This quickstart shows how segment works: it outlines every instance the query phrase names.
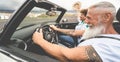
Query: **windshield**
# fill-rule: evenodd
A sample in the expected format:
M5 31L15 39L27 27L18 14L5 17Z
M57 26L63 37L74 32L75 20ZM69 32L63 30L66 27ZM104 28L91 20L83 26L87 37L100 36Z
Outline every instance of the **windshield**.
M34 7L30 13L29 11L29 14L25 17L23 21L19 26L17 29L19 29L30 26L32 25L41 23L50 21L51 23L51 21L55 22L58 17L59 16L61 12L57 11L52 12L56 14L57 15L51 15L45 14L50 11L40 8L36 7L35 8Z

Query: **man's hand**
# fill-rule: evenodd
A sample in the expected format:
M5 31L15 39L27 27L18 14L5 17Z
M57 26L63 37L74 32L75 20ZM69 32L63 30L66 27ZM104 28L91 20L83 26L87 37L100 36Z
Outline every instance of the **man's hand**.
M56 26L52 25L50 25L50 28L54 29L52 30L57 30L58 28Z
M34 43L39 44L39 42L44 40L43 37L42 29L41 28L39 33L37 28L36 32L34 32L32 39L34 42Z

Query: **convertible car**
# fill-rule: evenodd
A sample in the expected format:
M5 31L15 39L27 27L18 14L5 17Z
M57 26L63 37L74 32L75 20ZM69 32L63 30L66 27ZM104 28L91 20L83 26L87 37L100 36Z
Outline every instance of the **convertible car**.
M42 28L43 30L44 39L48 40L50 43L54 43L65 47L72 48L70 47L75 47L77 44L76 38L74 36L73 39L75 40L74 45L72 45L66 42L60 42L63 41L59 39L60 34L61 35L65 35L65 34L58 32L55 31L50 28L49 25L53 24L60 28L70 29L74 29L77 24L77 23L71 21L74 20L75 20L73 16L75 15L70 16L67 20L65 15L67 11L66 9L62 7L47 0L25 0L23 4L16 10L14 12L7 21L6 23L2 23L5 25L0 28L0 61L5 62L59 62L58 60L44 52L44 50L40 47L37 45L33 43L32 36L36 29ZM118 20L117 22L113 23L114 26L118 33L119 32L120 34L120 24ZM120 20L120 9L117 14L117 19ZM67 17L69 16L68 14Z

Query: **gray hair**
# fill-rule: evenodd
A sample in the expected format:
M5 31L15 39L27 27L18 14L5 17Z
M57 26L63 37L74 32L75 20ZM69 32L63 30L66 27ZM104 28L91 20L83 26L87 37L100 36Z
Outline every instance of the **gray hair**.
M110 12L113 16L114 18L116 15L116 9L115 7L112 3L108 2L103 1L105 2L100 2L90 7L90 8L94 8L100 10L99 12L104 11Z

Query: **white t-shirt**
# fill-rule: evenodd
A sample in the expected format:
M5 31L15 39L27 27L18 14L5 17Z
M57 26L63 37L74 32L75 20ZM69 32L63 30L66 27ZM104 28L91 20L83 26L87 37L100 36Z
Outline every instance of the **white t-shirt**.
M79 21L78 25L76 25L75 30L85 30L87 28L87 24L83 21Z
M81 46L92 45L92 46L96 51L103 61L104 62L120 62L120 40L113 39L109 38L91 38L93 39L89 39L84 41L77 46ZM108 35L103 35L101 36L106 36L118 38L120 39L120 35L115 34L117 35L110 34L106 34Z
M83 21L79 21L78 25L76 25L75 30L84 30L88 28L87 24ZM76 40L79 41L80 41L81 37L80 37Z

